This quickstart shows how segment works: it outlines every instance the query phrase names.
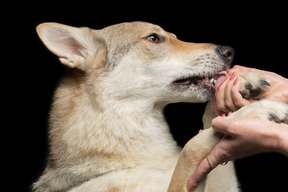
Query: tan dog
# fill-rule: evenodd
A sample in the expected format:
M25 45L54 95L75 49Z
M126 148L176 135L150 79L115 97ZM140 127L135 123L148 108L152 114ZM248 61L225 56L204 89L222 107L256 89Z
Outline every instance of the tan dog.
M62 80L55 94L50 119L49 137L50 141L50 150L47 168L34 186L35 192L58 192L133 191L187 191L186 186L187 181L195 168L219 140L220 136L214 133L212 129L205 130L189 141L183 150L179 159L181 150L171 136L162 111L167 104L178 102L206 102L214 96L215 89L225 80L225 71L229 68L233 58L233 50L229 47L218 46L211 44L199 44L183 42L177 39L175 35L165 31L157 25L141 22L116 24L100 30L94 30L87 28L76 28L54 23L45 23L38 26L37 31L41 39L48 48L59 57L61 62L71 68L70 72ZM214 191L239 191L232 162L217 168L210 174L206 183L202 183L197 190ZM259 79L254 79L251 85L257 83ZM211 117L205 117L209 122Z

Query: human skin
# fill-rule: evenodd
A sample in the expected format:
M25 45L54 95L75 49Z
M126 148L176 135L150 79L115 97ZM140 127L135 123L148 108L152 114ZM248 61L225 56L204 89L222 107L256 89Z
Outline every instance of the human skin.
M217 131L224 133L225 135L217 145L213 149L208 156L213 165L216 166L224 162L246 157L256 154L266 152L276 152L281 153L288 156L288 125L281 123L281 124L266 120L256 118L234 119L227 119L219 116L212 121L212 127ZM208 163L208 162L205 158L200 164L192 176L189 180L187 185L187 189L190 189L189 192L193 191L200 182L212 169Z
M212 121L212 127L217 131L221 132L225 135L217 145L213 149L208 156L210 161L215 166L227 161L235 160L256 154L266 152L277 152L288 156L288 124L278 123L270 121L256 118L234 119L228 119L219 116ZM277 100L288 103L288 80L274 73L240 66L236 66L228 71L229 76L217 91L217 95L213 101L213 106L216 114L221 115L228 112L235 111L244 106L250 104L253 100L244 100L239 92L240 88L240 83L237 76L237 72L245 70L255 71L263 75L270 80L271 85L269 91L263 95L261 99L266 99ZM198 167L187 183L187 189L189 192L193 191L200 182L212 169L205 158L199 165Z
M217 91L217 95L213 100L214 109L217 115L221 115L229 112L238 110L238 109L255 101L256 100L247 100L243 98L239 92L241 84L242 83L238 81L237 72L246 70L258 72L259 73L266 77L271 85L269 88L269 91L261 96L261 99L265 99L276 100L281 101L288 104L288 79L285 78L275 73L241 66L237 65L228 71L229 78L221 85ZM234 72L234 78L232 77Z

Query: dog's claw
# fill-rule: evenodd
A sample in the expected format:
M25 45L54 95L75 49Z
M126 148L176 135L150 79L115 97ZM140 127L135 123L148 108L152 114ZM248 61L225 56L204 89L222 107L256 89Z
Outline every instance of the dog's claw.
M268 81L264 80L261 80L259 81L260 85L267 86L271 86L271 85Z
M273 113L268 114L270 115L269 120L272 121L276 122L277 123L281 123L281 119L275 114Z

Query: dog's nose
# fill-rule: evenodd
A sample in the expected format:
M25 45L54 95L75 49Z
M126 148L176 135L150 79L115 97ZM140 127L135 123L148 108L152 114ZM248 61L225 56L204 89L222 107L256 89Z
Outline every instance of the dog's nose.
M234 57L234 53L235 53L234 49L228 46L218 46L216 49L216 51L219 55L224 61L225 62L228 64L232 64L231 63Z

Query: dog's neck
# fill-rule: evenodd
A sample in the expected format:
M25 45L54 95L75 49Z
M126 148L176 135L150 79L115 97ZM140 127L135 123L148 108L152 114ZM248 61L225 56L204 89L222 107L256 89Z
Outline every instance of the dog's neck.
M72 158L80 155L84 158L88 154L114 154L128 155L133 154L138 156L144 151L152 151L144 149L151 148L155 149L155 154L164 151L178 150L176 143L170 133L169 128L165 120L163 113L164 104L154 103L149 99L145 100L141 99L137 100L120 100L113 95L106 94L102 95L100 90L98 95L92 95L87 91L88 89L84 82L81 73L78 78L68 76L58 88L55 94L55 99L51 114L53 114L50 119L51 149L57 157L52 159L62 159L67 152L66 158ZM154 158L152 154L147 155L150 157ZM143 153L144 157L147 153Z
M110 136L98 142L105 143L105 153L115 152L119 147L119 152L135 153L141 151L146 151L145 148L149 148L157 146L163 150L163 147L168 148L165 150L169 150L171 144L175 145L175 142L170 134L168 125L163 114L163 105L153 103L149 103L149 101L130 101L128 100L124 101L114 100L111 98L106 98L105 104L101 103L102 106L106 105L101 111L95 110L95 119L98 119L95 125L95 128L100 128L99 139L103 138L103 134ZM159 135L161 135L162 139L159 143ZM162 144L164 140L166 144Z
M72 88L67 86L72 86L76 83L66 84L59 85L58 91L56 91L50 119L50 139L51 151L49 159L47 173L45 176L50 177L46 181L62 183L68 187L100 174L116 170L121 170L133 167L146 166L146 162L155 162L156 167L161 167L163 159L170 159L172 163L177 160L180 150L169 131L169 128L165 120L163 113L163 109L164 105L153 105L146 103L134 101L134 102L117 101L111 97L105 97L100 105L96 102L92 102L90 97L83 89L81 85ZM78 171L77 167L82 167ZM65 180L62 178L70 178ZM174 157L170 154L174 154Z

